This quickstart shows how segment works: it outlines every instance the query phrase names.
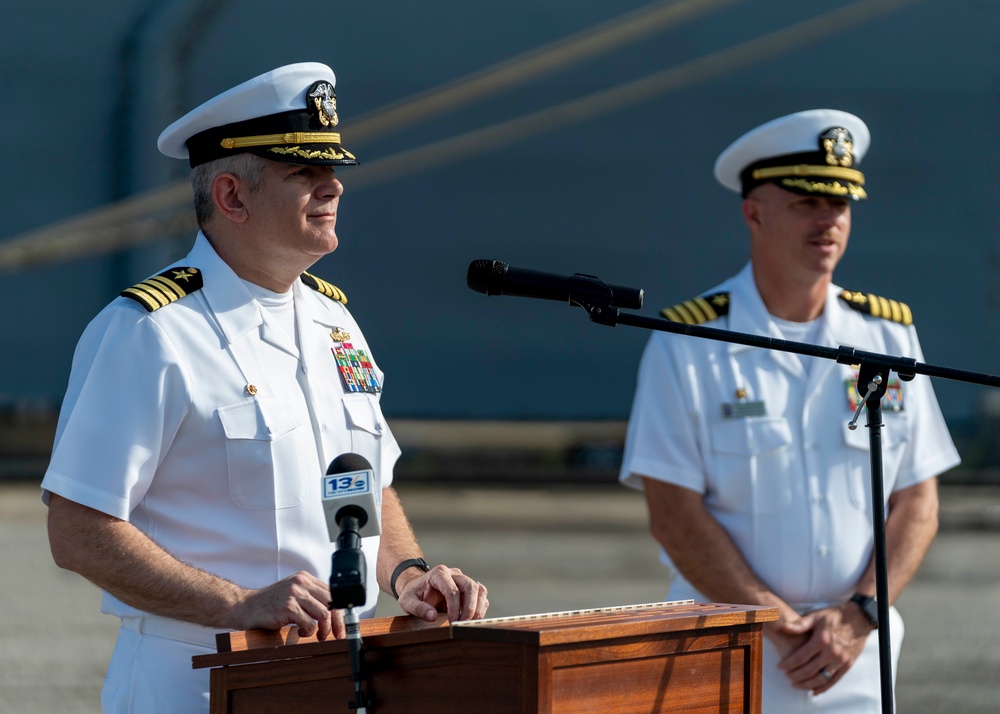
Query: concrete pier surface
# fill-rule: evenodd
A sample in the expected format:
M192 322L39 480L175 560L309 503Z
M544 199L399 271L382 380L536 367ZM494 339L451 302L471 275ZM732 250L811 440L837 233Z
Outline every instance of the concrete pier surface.
M641 495L611 483L510 488L423 483L397 486L429 561L455 564L489 586L492 617L661 601L666 596L667 580L648 532L645 505ZM897 604L907 624L898 676L896 710L904 714L994 714L1000 706L1000 488L985 486L942 486L941 530L923 567ZM100 711L99 691L117 631L117 621L98 612L100 592L80 577L58 569L50 558L37 482L0 482L0 551L3 564L0 599L0 714L94 714ZM385 597L379 601L378 616L400 614L395 602Z

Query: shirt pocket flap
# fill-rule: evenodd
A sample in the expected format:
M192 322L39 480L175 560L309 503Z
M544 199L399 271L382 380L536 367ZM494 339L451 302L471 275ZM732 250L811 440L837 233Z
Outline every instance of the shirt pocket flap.
M380 414L380 410L373 399L363 394L345 396L343 402L349 423L353 427L380 436L383 432Z
M770 452L792 444L791 430L786 419L770 417L768 418L740 419L717 422L710 430L710 438L713 451L717 453L749 457Z
M231 439L272 440L278 438L299 426L298 421L286 401L270 399L272 400L261 400L219 408L218 412L226 437Z

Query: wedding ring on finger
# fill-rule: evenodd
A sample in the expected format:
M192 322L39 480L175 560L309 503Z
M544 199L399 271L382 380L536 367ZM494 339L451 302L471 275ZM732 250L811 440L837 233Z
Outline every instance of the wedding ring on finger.
M825 667L818 672L826 681L830 681L834 675L829 671Z

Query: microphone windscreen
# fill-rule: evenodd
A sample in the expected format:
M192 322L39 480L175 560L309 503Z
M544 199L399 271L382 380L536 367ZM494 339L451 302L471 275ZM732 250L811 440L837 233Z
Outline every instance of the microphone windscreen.
M469 266L467 273L467 286L473 291L489 295L490 294L490 287L494 277L502 277L506 272L508 268L507 264L496 260L491 260L481 259L472 261Z
M352 453L347 453L337 456L330 464L326 473L328 475L353 472L367 470L372 470L370 463L366 458L358 454Z

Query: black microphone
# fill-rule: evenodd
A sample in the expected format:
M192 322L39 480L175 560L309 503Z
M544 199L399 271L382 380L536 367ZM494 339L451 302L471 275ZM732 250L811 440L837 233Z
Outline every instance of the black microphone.
M584 300L606 302L611 307L629 309L640 309L643 302L643 289L607 284L593 276L581 274L565 276L509 266L505 263L495 260L475 260L470 263L467 275L467 285L471 290L488 295L504 295L548 299L577 304Z
M331 541L337 531L336 549L333 555L330 582L331 599L330 608L342 609L365 605L367 570L365 556L361 549L362 535L377 535L380 531L380 519L373 491L374 474L369 461L358 454L349 453L338 456L331 463L323 480L323 504Z
M366 604L367 565L361 546L361 537L380 534L381 515L374 494L374 472L368 460L356 453L346 453L335 458L330 464L322 481L323 505L331 541L339 528L331 566L329 608L343 610L347 644L355 696L349 707L360 714L368 711L369 700L364 690L362 647L359 618L354 608Z

